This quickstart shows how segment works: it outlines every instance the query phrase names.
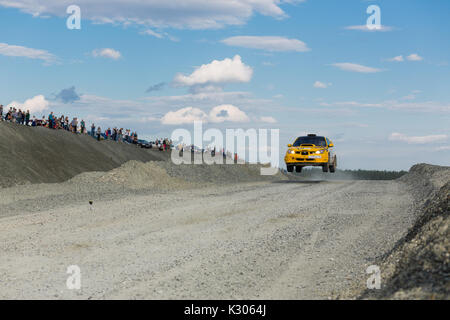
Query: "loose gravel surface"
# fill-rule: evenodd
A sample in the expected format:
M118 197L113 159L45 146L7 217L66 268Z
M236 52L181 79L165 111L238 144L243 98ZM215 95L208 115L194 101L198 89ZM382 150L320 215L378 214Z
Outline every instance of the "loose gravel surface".
M150 174L165 178L169 173L173 188L165 189L157 185L133 187L121 182L121 171L84 174L65 183L15 187L0 190L0 298L7 299L27 298L36 299L264 299L324 299L336 297L357 281L366 281L366 268L391 249L413 223L412 197L405 184L393 181L303 181L281 180L198 186L199 182L184 180L172 171L168 173L148 168ZM77 265L81 270L81 290L70 290L66 287L67 267ZM91 206L88 199L94 199Z

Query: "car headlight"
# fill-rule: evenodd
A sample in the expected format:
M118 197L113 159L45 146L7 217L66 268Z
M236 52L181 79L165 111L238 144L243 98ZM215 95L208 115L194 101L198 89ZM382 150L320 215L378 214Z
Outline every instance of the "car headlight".
M326 150L319 150L314 153L318 154L322 154L326 152Z
M287 153L290 154L295 154L295 150L288 150Z

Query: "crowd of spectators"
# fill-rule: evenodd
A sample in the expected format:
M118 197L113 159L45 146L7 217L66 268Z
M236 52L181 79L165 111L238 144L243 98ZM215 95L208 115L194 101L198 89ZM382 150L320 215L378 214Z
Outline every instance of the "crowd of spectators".
M116 127L107 129L103 132L100 126L97 127L94 123L91 125L89 131L84 120L79 121L78 117L74 117L70 121L69 117L62 115L57 117L52 111L47 117L37 118L33 115L32 118L28 109L27 111L10 107L9 110L5 110L3 105L0 105L0 121L6 121L32 127L40 126L55 130L65 130L77 134L87 134L98 140L111 140L119 142L124 142L132 144L139 144L144 142L143 140L139 140L137 132L128 129L118 128ZM172 142L166 138L164 139L157 139L154 144L161 150L169 150Z
M55 130L65 130L77 134L87 134L98 140L111 140L119 142L124 142L132 144L139 144L151 148L153 145L161 151L172 150L172 141L167 138L159 138L152 142L148 142L138 139L138 134L130 129L116 128L109 128L103 131L99 125L98 127L93 123L88 131L84 120L79 121L76 116L69 121L69 117L62 115L58 117L51 111L48 117L36 118L35 116L31 117L28 109L27 111L10 107L8 111L4 110L4 106L0 104L0 121L6 121L33 127L40 126ZM193 145L178 144L177 148L181 154L185 151L193 153L210 153L213 158L216 154L216 148L209 147L200 150ZM234 155L222 149L221 152L224 159L233 157L236 163L238 159L236 152Z

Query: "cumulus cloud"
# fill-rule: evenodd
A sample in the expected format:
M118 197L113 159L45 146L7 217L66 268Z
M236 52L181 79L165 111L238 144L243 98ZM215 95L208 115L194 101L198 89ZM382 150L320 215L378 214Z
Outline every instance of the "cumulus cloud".
M200 109L192 107L187 107L174 111L170 111L163 116L161 120L161 124L174 125L178 125L182 124L191 123L195 121L206 121L207 117L206 113Z
M140 1L118 0L111 1L99 0L77 0L76 4L82 8L83 19L88 19L97 23L128 24L136 24L159 28L167 27L201 29L220 28L229 25L240 25L245 23L255 12L277 18L283 18L287 16L279 5L298 1L274 0L241 0L237 1L223 0L211 0L207 1L195 0L144 0ZM45 1L33 0L0 0L0 5L4 7L15 8L35 16L45 16L52 15L62 17L66 15L66 8L74 2L70 0L49 0Z
M71 87L66 89L63 89L57 94L55 98L58 100L62 101L64 103L72 103L76 101L80 100L80 96L78 94L75 89L75 85Z
M411 61L422 61L423 59L424 58L418 55L419 54L413 53L415 54L411 54L405 58L408 60Z
M373 29L368 27L367 24L365 25L358 25L348 26L343 29L349 30L353 30L369 32L383 32L392 31L393 29L393 27L385 26L382 25L378 28L373 28Z
M331 83L325 83L318 81L317 81L313 84L314 88L329 88L327 87L331 85Z
M35 59L42 60L47 65L57 62L58 58L54 55L45 50L30 48L22 46L12 45L5 43L0 43L0 54L5 56L18 57L23 57L31 59Z
M242 111L238 108L232 105L220 105L215 107L210 111L208 119L210 122L217 123L228 121L233 122L245 122L249 121L248 116Z
M240 56L236 55L233 59L227 58L223 60L213 60L210 64L205 64L197 68L194 72L189 75L177 74L174 79L173 82L175 86L186 86L211 85L218 84L218 85L235 82L248 82L252 79L253 69L243 63Z
M166 113L161 119L161 124L173 125L177 125L193 123L195 121L199 121L215 123L230 122L249 122L249 117L245 113L237 107L232 105L220 105L211 109L208 114L202 110L198 108L192 107L188 107L180 109L176 111L171 111Z
M363 65L352 63L335 63L331 65L334 66L344 71L354 72L363 73L375 73L383 71L380 69L369 67Z
M36 113L41 112L49 108L49 103L45 98L43 95L37 95L32 98L28 99L24 102L22 103L15 101L14 101L9 104L8 104L7 108L12 107L18 109L25 110L29 110L31 114L32 113Z
M121 58L121 53L111 48L104 48L102 49L96 49L92 51L92 55L95 57L100 57L109 58L115 60Z
M417 136L408 136L404 134L398 133L392 133L389 137L390 142L391 141L400 141L405 142L409 144L423 144L437 142L443 141L447 140L448 135L439 135Z
M291 51L302 52L308 51L310 50L305 43L297 39L291 39L283 37L275 36L236 36L234 37L227 38L221 41L230 46L235 46L247 48L257 49L275 52Z

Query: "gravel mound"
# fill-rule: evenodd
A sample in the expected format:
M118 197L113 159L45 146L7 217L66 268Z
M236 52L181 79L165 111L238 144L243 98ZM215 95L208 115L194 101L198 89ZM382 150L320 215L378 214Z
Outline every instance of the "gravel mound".
M42 183L53 183L65 181L81 173L91 171L108 171L118 167L129 160L148 161L168 160L169 153L152 150L142 149L134 145L109 141L98 141L86 135L78 135L62 130L52 130L42 127L29 127L0 121L0 167L2 171L0 178L0 187L8 187L16 185Z
M69 183L78 185L82 189L91 189L95 190L102 189L106 187L112 190L119 187L123 189L140 190L155 190L159 191L176 190L212 185L217 185L250 182L267 181L286 179L281 173L273 176L260 176L260 170L261 166L244 164L234 165L176 165L169 161L150 161L145 163L138 161L129 161L119 167L108 172L87 172L79 175L71 179Z
M416 204L418 206L422 206L426 200L431 199L437 191L447 183L450 179L450 167L446 167L424 164L417 164L410 168L409 173L397 180L404 183L408 186L411 193L415 196Z
M119 167L107 172L88 172L77 176L70 180L69 183L76 184L83 188L93 189L94 188L100 188L107 185L110 189L118 188L136 190L148 190L148 189L161 191L182 189L195 186L179 178L169 176L165 169L157 164L154 160L145 163L133 160L127 162Z
M286 180L286 176L279 172L275 175L271 176L261 176L260 171L261 165L249 164L219 164L209 165L205 164L193 165L186 164L176 165L170 162L160 162L156 164L165 169L169 176L182 179L191 183L204 183L223 184L247 182Z
M420 204L417 211L418 218L413 227L408 231L407 235L398 242L393 252L385 258L381 265L382 275L386 284L378 291L366 291L361 298L396 299L450 299L450 220L449 216L450 208L450 167L443 167L421 164L412 167L410 173L400 179L409 186L416 197L416 201Z

